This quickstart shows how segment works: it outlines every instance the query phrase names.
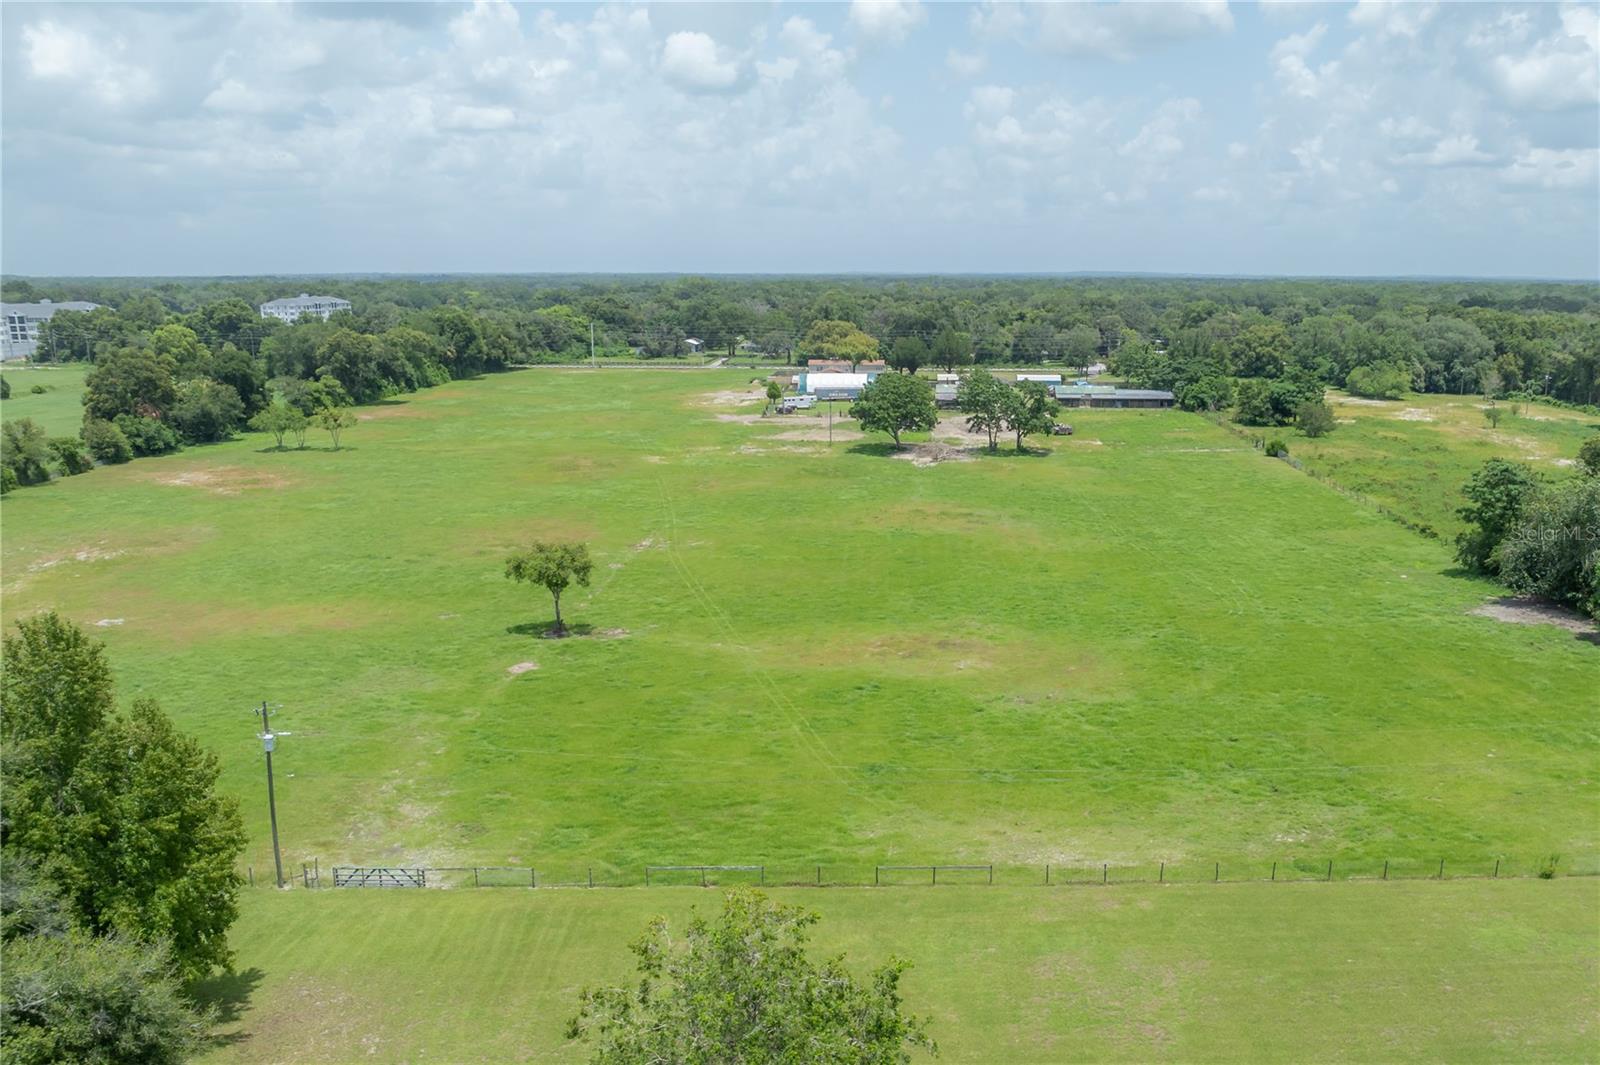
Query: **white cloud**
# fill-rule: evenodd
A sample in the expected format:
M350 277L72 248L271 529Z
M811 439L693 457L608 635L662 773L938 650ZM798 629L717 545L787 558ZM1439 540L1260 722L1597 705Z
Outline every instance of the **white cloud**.
M1154 117L1143 125L1135 136L1120 147L1120 153L1154 165L1173 160L1184 150L1185 144L1181 134L1199 118L1202 108L1197 100L1189 98L1168 101L1161 105Z
M1406 153L1397 157L1396 162L1402 165L1415 166L1446 167L1492 163L1496 157L1480 149L1478 138L1470 134L1457 134L1440 139L1427 151Z
M1520 54L1500 54L1493 59L1491 69L1500 88L1515 106L1539 109L1555 109L1600 105L1600 10L1569 4L1561 10L1561 29Z
M1025 7L997 3L978 10L973 19L975 31L986 36L1016 38L1058 54L1128 61L1153 47L1230 32L1234 25L1226 0L1176 0L1166 3L1078 3L1042 4Z
M1414 0L1359 0L1348 16L1349 23L1361 29L1373 31L1381 39L1398 37L1415 38L1437 13L1437 3Z
M688 92L726 92L736 87L739 81L739 69L737 63L724 57L713 38L704 33L684 31L671 34L663 46L659 66L660 72L667 81Z
M986 117L991 118L1004 114L1010 110L1016 97L1015 90L1007 86L985 85L971 89L965 110L968 117Z
M118 60L115 55L125 48L120 40L112 40L109 50L85 33L49 20L44 20L25 27L22 34L29 71L34 78L51 81L74 83L84 88L100 102L113 107L144 102L153 94L153 80L145 69Z
M1563 149L1533 148L1523 153L1501 171L1501 177L1507 184L1548 189L1585 189L1596 185L1597 165L1600 165L1600 149Z
M919 0L852 0L848 18L853 27L865 37L893 42L903 41L913 29L925 21L926 13Z
M1285 91L1293 95L1313 99L1321 95L1324 82L1336 75L1338 67L1337 61L1326 64L1318 71L1314 71L1306 61L1310 54L1317 46L1326 32L1327 26L1320 22L1305 33L1289 35L1275 44L1270 55L1277 78Z
M987 65L987 57L981 52L965 52L951 48L946 55L946 67L958 77L967 78L976 77L984 71Z

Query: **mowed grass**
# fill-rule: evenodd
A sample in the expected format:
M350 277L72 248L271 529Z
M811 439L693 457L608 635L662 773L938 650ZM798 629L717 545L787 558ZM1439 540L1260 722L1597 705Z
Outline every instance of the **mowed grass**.
M1183 1061L1587 1061L1600 1054L1600 970L1593 944L1600 879L1574 878L1549 881L1052 888L792 889L772 894L822 913L814 944L818 956L843 951L857 973L895 953L914 962L901 987L910 1012L929 1017L945 1062ZM239 976L209 988L230 1009L209 1062L416 1061L586 1061L585 1047L563 1037L582 986L634 980L629 944L658 913L679 929L692 910L714 911L718 892L671 889L249 892L232 937L240 955Z
M82 392L88 365L80 363L59 365L23 366L7 363L0 370L11 387L11 398L0 402L0 417L7 421L29 418L40 424L51 437L78 436L83 421ZM45 389L37 395L31 391L36 385Z
M1414 395L1395 401L1375 401L1330 391L1328 398L1339 424L1333 433L1320 438L1288 437L1291 454L1316 473L1371 498L1411 522L1430 526L1450 544L1465 525L1455 512L1462 505L1461 488L1488 458L1501 458L1524 462L1552 481L1572 476L1575 456L1583 441L1600 431L1600 416L1531 403L1520 405L1521 414L1512 414L1513 404L1500 402L1503 417L1499 426L1491 429L1484 417L1482 396Z
M556 878L637 876L644 863L1181 863L1409 859L1578 858L1599 854L1600 649L1554 627L1510 625L1469 613L1497 588L1453 574L1448 546L1421 538L1199 418L1180 412L1073 412L1077 435L1043 442L1044 454L914 466L873 443L818 443L825 424L755 417L760 405L738 404L750 372L538 371L460 382L365 411L342 451L273 452L261 436L94 472L7 498L3 553L6 616L58 607L106 639L124 698L151 694L222 757L225 789L245 799L257 874L271 861L252 703L279 701L278 806L289 862L534 865ZM598 558L593 587L568 594L568 617L592 630L566 642L538 639L549 597L503 579L504 554L534 537L585 539Z

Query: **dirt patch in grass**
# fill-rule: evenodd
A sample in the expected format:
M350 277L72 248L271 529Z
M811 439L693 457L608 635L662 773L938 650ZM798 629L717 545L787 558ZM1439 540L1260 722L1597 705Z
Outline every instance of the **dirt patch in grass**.
M1510 596L1496 598L1473 609L1470 613L1508 623L1530 625L1552 625L1586 638L1600 638L1600 626L1585 616L1569 609L1531 596Z
M986 433L970 431L966 426L965 421L959 418L941 418L930 434L938 440L959 442L964 444L988 446L989 440Z
M506 668L506 672L511 676L518 676L525 673L538 670L539 666L535 662L529 661L522 661Z
M362 408L359 414L359 421L378 421L399 418L434 418L438 415L416 403L396 404Z
M260 489L283 489L292 482L278 473L241 467L221 466L206 468L195 468L174 473L169 471L147 477L162 485L200 489L216 495L233 496Z
M937 442L911 444L893 453L894 458L910 462L917 467L931 467L942 463L972 461L973 455L969 450Z
M28 566L28 572L36 572L51 568L66 562L90 562L113 559L126 553L121 549L111 549L98 545L92 545L64 552L36 561Z
M830 438L829 431L825 429L791 429L773 435L772 439L813 442L827 442ZM831 439L835 442L845 442L863 439L865 434L855 430L842 429L835 427Z
M1394 415L1397 419L1418 422L1432 422L1436 420L1433 415L1420 408L1406 408Z
M702 394L699 398L705 404L715 406L736 406L767 401L765 391L748 388L739 390L725 390Z

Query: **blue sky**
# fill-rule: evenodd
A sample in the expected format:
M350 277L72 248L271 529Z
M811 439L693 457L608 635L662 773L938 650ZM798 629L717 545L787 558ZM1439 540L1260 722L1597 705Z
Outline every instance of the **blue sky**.
M1194 273L1600 277L1600 6L1388 3L918 4L501 5L497 4L4 5L0 269L31 274L189 274L358 271L975 272L1145 271Z

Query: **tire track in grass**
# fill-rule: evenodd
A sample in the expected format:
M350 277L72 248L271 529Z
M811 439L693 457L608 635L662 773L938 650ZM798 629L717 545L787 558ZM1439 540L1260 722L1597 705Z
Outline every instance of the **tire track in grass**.
M855 791L853 782L838 758L810 724L803 712L785 697L780 687L764 669L744 656L742 663L748 675L754 679L772 705L784 717L807 752L842 785ZM666 550L669 560L690 592L726 637L737 645L740 637L736 628L684 562L676 546L678 540L676 517L663 483L658 479L657 483L667 527Z

